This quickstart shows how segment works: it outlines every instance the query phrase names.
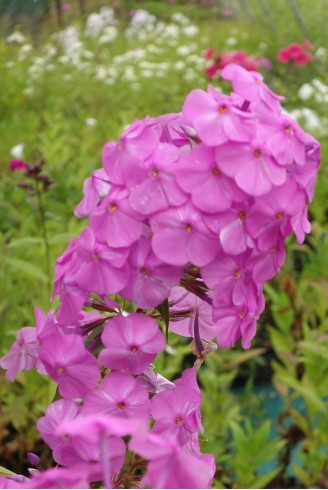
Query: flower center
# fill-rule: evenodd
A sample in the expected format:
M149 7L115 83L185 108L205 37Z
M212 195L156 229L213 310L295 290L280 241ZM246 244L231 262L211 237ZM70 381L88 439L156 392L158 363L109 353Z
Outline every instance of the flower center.
M240 211L238 215L238 218L242 221L244 221L246 217L246 212L244 211Z
M190 223L186 223L184 226L185 229L187 233L191 233L193 229L193 227Z
M151 170L151 176L154 177L158 177L159 173L159 169L155 167Z
M149 276L149 270L145 267L140 267L140 270L139 268L140 273L144 276Z
M234 277L236 278L240 278L241 274L241 270L240 269L236 269L234 273Z
M114 203L110 203L109 206L109 211L111 212L115 212L117 209L117 205Z
M120 410L124 410L126 408L126 404L123 402L119 402L117 405L117 406Z
M238 315L239 318L243 320L245 318L246 314L243 310L239 310Z
M183 421L184 420L180 417L177 417L175 421L177 425L180 425Z
M259 158L263 155L262 154L261 150L257 149L255 150L254 150L253 155L255 158Z
M90 459L89 464L94 465L98 464L98 461L96 460L91 460Z
M214 176L218 176L221 175L221 172L219 168L215 167L212 168L212 173Z
M138 351L138 347L134 345L130 347L131 352L135 353L136 352Z
M220 109L218 110L220 114L226 114L228 110L227 106L226 105L222 105L218 108Z
M92 258L97 262L99 261L99 255L97 253L93 253L95 254L92 254Z
M282 219L284 215L283 214L282 212L278 212L276 215L276 219Z
M289 135L293 135L293 128L289 125L288 125L284 128L284 132Z
M65 372L65 368L63 367L59 367L57 370L57 374L60 375L64 373Z
M276 253L277 250L276 247L272 247L270 250L271 253Z

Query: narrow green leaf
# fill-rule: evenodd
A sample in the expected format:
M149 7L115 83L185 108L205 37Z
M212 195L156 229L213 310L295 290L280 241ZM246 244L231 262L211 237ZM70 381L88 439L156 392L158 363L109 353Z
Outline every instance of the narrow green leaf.
M17 270L43 282L43 283L47 283L47 277L45 273L39 268L33 264L23 260L15 258L5 257L4 256L3 261L6 263L11 267L16 270Z
M162 317L165 324L165 329L166 341L168 341L168 337L169 317L169 306L168 299L164 300L162 304L161 304L156 308Z

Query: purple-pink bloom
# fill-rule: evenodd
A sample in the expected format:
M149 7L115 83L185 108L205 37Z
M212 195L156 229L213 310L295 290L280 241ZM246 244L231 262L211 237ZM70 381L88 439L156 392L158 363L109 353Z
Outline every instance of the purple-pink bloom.
M9 163L10 170L13 172L19 170L26 170L29 168L29 164L21 160L10 160Z
M167 264L176 265L184 265L190 262L197 266L201 266L210 262L215 256L218 250L218 238L210 230L206 225L200 212L190 201L182 206L175 208L171 208L155 215L150 221L151 228L154 234L152 240L152 247L157 257Z
M111 185L108 177L104 169L100 169L93 172L91 176L85 180L83 187L83 192L84 196L82 200L76 208L74 212L75 216L80 217L84 217L89 215L99 204L101 202L101 198L105 196L109 192Z
M39 358L39 353L40 345L36 335L36 329L33 327L23 327L17 332L16 339L9 352L2 357L0 361L0 367L6 370L6 376L9 381L13 382L19 372L23 371L27 371L37 367Z
M144 418L148 421L150 414L150 408L148 392L137 381L134 377L128 374L120 372L112 372L106 375L99 386L87 394L84 400L83 409L83 413L89 414L96 413L104 413L115 417L130 418Z
M148 365L153 362L159 352L163 350L165 346L165 339L154 319L139 313L133 313L126 316L118 315L110 319L107 323L102 333L102 340L105 346L99 355L99 362L110 369L117 370L128 371L134 374L141 374Z
M66 398L73 398L85 395L90 390L94 388L97 384L100 376L100 372L96 358L89 352L85 348L82 339L78 336L74 334L70 334L66 335L57 330L57 332L46 337L42 342L42 346L40 352L40 358L44 365L48 373L57 383L60 394Z
M87 475L81 471L70 468L69 469L63 468L50 468L45 471L41 471L33 472L32 478L27 481L24 486L19 487L21 488L34 489L61 489L67 488L86 489L90 488L87 478Z
M228 141L243 142L249 142L252 132L252 126L249 115L245 112L240 110L236 104L231 98L217 91L213 87L209 87L208 92L198 89L192 91L186 98L182 111L184 116L191 121L201 140L208 146L216 146L224 143Z
M148 238L142 238L132 246L128 262L129 268L129 278L127 284L120 292L121 296L133 302L140 308L146 308L155 307L162 303L169 295L171 288L179 283L184 270L180 267L164 264L153 252L151 246L151 240Z

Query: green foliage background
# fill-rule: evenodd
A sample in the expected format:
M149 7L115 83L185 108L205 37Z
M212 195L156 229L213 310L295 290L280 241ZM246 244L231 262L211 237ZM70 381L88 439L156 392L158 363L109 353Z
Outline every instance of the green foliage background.
M267 307L259 322L259 332L248 352L237 346L234 350L212 352L200 370L199 376L203 391L203 419L205 430L202 440L203 451L214 453L218 465L214 486L218 488L282 488L305 487L326 488L328 484L328 346L328 247L327 224L328 215L327 137L319 134L323 155L314 202L309 206L313 232L300 247L293 238L288 240L286 264L275 280L266 286ZM34 96L23 94L30 60L17 61L18 47L1 39L0 44L1 89L0 94L0 245L1 249L0 280L0 353L4 353L13 341L19 327L34 324L33 305L49 310L50 284L55 259L65 248L70 238L78 233L85 224L73 216L73 210L81 198L83 180L101 164L101 150L106 141L117 138L129 122L136 118L179 110L187 93L195 87L205 88L208 83L200 69L196 80L185 81L179 71L171 70L162 78L140 78L140 90L131 90L128 82L109 86L64 65L36 80ZM266 42L265 55L273 61L273 70L266 75L267 81L275 91L286 96L285 109L294 109L306 104L297 96L299 86L316 78L328 84L327 58L304 67L280 66L275 60L277 50L290 42L300 41L303 34L286 1L267 1L271 17L265 15L258 1L238 2L237 16L226 20L218 9L213 11L189 2L181 2L169 7L165 1L131 1L122 2L119 38L105 51L105 62L109 64L113 56L135 47L122 36L129 8L145 8L166 22L175 11L184 12L199 28L199 34L189 42L198 43L200 56L206 47L215 47L218 51L226 49L225 42L230 35L237 39L236 48L260 55L259 43ZM51 464L50 454L40 441L34 425L54 396L55 388L52 382L32 372L20 375L12 386L0 373L0 464L18 472L24 471L27 451L33 450L41 454L45 465ZM10 148L21 142L25 144L25 160L35 163L45 159L45 170L53 182L50 191L43 196L52 265L49 278L44 242L36 199L16 186L23 176L9 171ZM297 4L305 20L310 39L316 47L327 47L327 10L325 0L318 0L310 7L307 0L299 0ZM163 375L173 378L185 367L192 365L189 346L171 333L168 340L171 348L156 365ZM44 43L54 28L56 18L52 17L39 26L33 42L41 56ZM177 60L176 50L162 45L163 52L158 62ZM328 108L312 99L305 103L323 119ZM85 17L78 15L76 4L68 14L71 22L83 25ZM107 2L86 1L86 10L91 12ZM88 127L84 120L91 117L97 120L96 127ZM88 40L88 49L97 54L96 41ZM8 68L7 62L15 60L14 67ZM2 19L2 25L8 29L8 22ZM243 7L246 3L253 14Z

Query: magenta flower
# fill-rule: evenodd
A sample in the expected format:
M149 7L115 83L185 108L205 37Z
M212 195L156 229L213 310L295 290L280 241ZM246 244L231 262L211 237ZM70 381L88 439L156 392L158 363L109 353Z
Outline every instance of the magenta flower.
M160 143L150 158L144 162L139 170L139 175L142 174L142 181L138 183L132 188L129 200L132 208L136 211L144 215L148 216L172 206L178 206L187 201L188 197L180 188L177 184L174 177L174 170L177 165L179 154L178 149L173 145L166 143Z
M129 445L130 449L148 460L147 472L143 479L144 486L155 489L170 488L209 488L213 477L213 471L212 462L198 458L182 452L180 448L174 441L152 433L133 437Z
M128 247L140 237L142 232L142 217L132 209L127 199L128 195L128 191L114 186L101 204L90 216L90 224L95 234L96 238L99 242L107 243L111 247L117 248Z
M37 330L33 327L23 327L17 332L16 339L9 352L0 359L0 367L6 370L6 376L9 381L13 382L19 372L24 371L28 371L39 366L39 354L40 344L37 338Z
M231 98L225 95L221 94L211 86L207 92L197 89L192 91L187 97L182 110L185 117L191 121L202 141L209 146L214 146L222 144L228 141L243 142L249 141L252 131L249 115L245 112L240 110L232 100Z
M29 166L29 164L28 163L21 160L10 160L9 163L10 170L13 172L19 170L28 170Z
M90 487L87 479L87 475L80 471L70 468L69 469L63 468L50 468L44 471L33 472L32 478L28 481L27 485L24 485L24 488L42 489L54 489L65 488L74 489L72 488L81 489L89 489Z
M72 398L85 395L87 392L95 387L99 380L100 372L97 361L93 355L85 349L82 339L76 335L72 334L67 335L63 334L59 331L55 333L47 336L42 342L42 346L40 352L40 358L44 365L48 373L57 383L60 394L66 398Z
M119 372L112 372L104 378L100 386L87 394L84 400L83 411L88 414L97 413L104 413L115 417L132 418L144 418L148 421L150 414L150 409L148 393L131 375Z
M265 251L261 251L254 249L251 256L249 260L249 265L251 269L253 278L257 283L263 283L268 280L272 279L280 269L285 261L286 257L286 253L284 241L283 237L280 235L275 246L270 248Z
M126 317L118 315L108 321L104 329L101 337L105 347L99 354L99 361L106 367L116 370L129 371L135 374L141 374L143 371L165 347L165 340L156 322L151 318L139 313L132 313Z
M87 216L98 206L101 201L101 198L109 192L111 185L109 182L109 179L104 169L100 169L93 172L91 177L87 178L84 183L83 188L83 192L84 196L82 200L76 208L74 212L75 216L79 217L83 217Z
M227 143L221 146L216 149L216 159L223 173L234 179L239 188L253 196L260 196L270 191L273 185L278 186L284 183L287 177L286 169L278 165L273 157L269 152L265 144L261 142L257 139L246 145L245 144Z
M218 250L218 239L209 229L204 222L202 214L193 206L190 201L184 205L176 208L172 208L157 214L150 221L151 227L154 234L152 241L152 247L157 257L161 260L168 264L175 265L184 265L189 262L199 266L209 263L215 256Z
M294 181L290 180L289 182L281 186L273 188L271 192L260 198L255 202L249 212L246 224L247 230L253 238L257 238L258 246L260 250L266 250L275 246L280 232L284 237L290 234L292 227L297 231L297 221L291 222L290 218L298 214L305 207L305 196L304 192L300 190ZM299 237L303 234L300 232Z
M156 257L151 248L151 241L147 238L142 238L132 246L129 258L129 279L127 284L120 292L121 296L133 302L140 308L148 308L158 306L169 296L171 287L176 286L180 281L183 272L181 267L178 267L164 264L161 260Z
M125 184L124 180L123 173L127 174L134 169L136 163L141 162L149 157L158 144L158 137L156 132L150 123L150 118L132 123L120 138L119 142L111 142L106 144L103 150L102 160L104 168L110 178L110 182L117 184Z
M306 157L305 146L306 135L296 123L292 119L286 116L280 118L279 125L278 123L276 129L272 131L272 135L268 137L267 146L279 165L285 165L283 166L291 165L294 161L297 165L304 166Z
M207 302L202 300L197 296L180 287L175 287L171 292L169 299L174 305L170 308L170 312L175 313L174 319L171 320L169 326L172 331L180 335L195 338L195 320L197 314L198 326L198 331L196 334L200 336L200 338L211 341L216 335L216 326L212 319L212 306ZM177 316L179 312L181 312L181 316Z
M175 173L177 182L185 192L191 193L191 198L194 205L201 211L209 213L218 213L230 208L233 201L243 201L247 196L236 185L232 179L228 178L222 173L220 165L216 160L215 155L215 150L204 145L200 144L182 160ZM229 161L230 165L233 162Z
M37 429L46 443L53 449L59 444L66 443L69 438L67 437L64 438L57 434L57 429L63 422L75 420L80 415L80 407L72 400L66 399L62 399L56 401L49 405L44 416L38 419L37 424Z
M87 226L82 232L80 237L77 242L77 265L74 276L76 283L83 289L90 292L94 292L100 295L105 294L113 294L118 292L126 285L128 278L128 268L126 264L126 260L128 255L128 249L115 249L96 242L96 238L92 229Z
M150 365L139 375L135 378L138 383L143 387L151 394L155 394L164 391L168 391L174 389L175 385L167 379L158 373L155 373L153 365Z

